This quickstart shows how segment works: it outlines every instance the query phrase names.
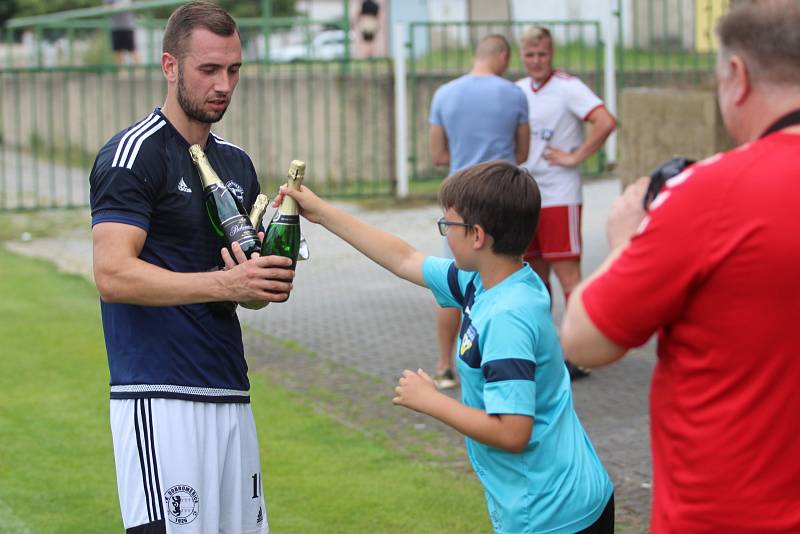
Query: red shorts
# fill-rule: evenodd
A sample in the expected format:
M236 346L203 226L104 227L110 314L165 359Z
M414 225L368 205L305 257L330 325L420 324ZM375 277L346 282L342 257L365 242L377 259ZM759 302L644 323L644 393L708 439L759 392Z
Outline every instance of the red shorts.
M532 240L523 256L525 261L530 261L537 258L542 258L548 261L571 260L580 259L582 247L581 230L581 221L582 205L563 205L557 206L545 207L541 209L539 224Z

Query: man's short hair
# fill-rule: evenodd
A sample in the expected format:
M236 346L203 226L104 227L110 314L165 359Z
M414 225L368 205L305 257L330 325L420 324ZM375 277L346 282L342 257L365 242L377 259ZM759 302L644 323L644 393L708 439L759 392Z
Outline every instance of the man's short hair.
M168 19L163 38L163 51L172 55L179 60L186 54L186 44L193 30L199 27L204 28L219 36L227 37L239 32L235 21L226 11L213 2L202 0L196 0L183 5L174 11Z
M480 40L476 49L476 57L482 58L495 57L504 52L510 55L510 45L504 36L497 34L492 34L484 37Z
M550 31L546 28L538 26L531 26L526 29L523 34L521 40L523 44L527 44L535 46L545 39L552 45L552 36Z
M800 0L741 0L734 3L727 14L720 19L717 25L717 31L722 47L722 52L736 54L742 56L754 82L762 81L775 84L800 84Z
M492 251L497 255L521 256L531 240L538 224L541 205L541 198L537 184L526 169L505 161L496 160L472 165L450 176L444 181L439 193L439 202L443 209L452 209L462 217L465 223L480 225L494 240Z

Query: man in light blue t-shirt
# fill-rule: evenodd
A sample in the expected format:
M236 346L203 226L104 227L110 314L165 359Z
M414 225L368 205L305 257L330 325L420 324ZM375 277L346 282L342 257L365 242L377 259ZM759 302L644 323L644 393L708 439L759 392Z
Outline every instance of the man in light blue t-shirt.
M472 71L440 87L433 96L430 113L430 146L433 163L437 165L449 165L451 174L473 164L491 160L503 160L519 164L527 160L530 136L527 99L522 91L511 82L501 77L509 66L510 48L505 38L499 35L489 35L478 42ZM437 337L439 348L439 356L436 369L435 382L442 390L456 385L453 363L454 341L458 331L461 316L458 308L439 308L437 316ZM444 240L444 255L452 259L452 254Z

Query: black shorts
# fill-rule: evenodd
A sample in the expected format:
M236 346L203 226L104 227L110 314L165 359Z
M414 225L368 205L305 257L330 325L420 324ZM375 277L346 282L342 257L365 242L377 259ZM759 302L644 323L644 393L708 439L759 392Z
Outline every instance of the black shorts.
M613 534L615 529L615 514L614 497L613 492L601 515L596 522L585 529L581 530L578 534Z
M135 47L134 42L134 31L129 29L114 29L111 33L113 51L134 51Z

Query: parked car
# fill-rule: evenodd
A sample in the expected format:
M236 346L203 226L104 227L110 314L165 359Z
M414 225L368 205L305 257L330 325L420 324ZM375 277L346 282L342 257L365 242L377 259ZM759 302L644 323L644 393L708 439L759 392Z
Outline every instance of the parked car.
M321 32L315 36L306 44L295 44L271 49L269 56L271 61L276 62L291 62L305 60L330 60L343 58L345 54L345 32L341 30L329 30ZM353 38L351 34L351 43Z

